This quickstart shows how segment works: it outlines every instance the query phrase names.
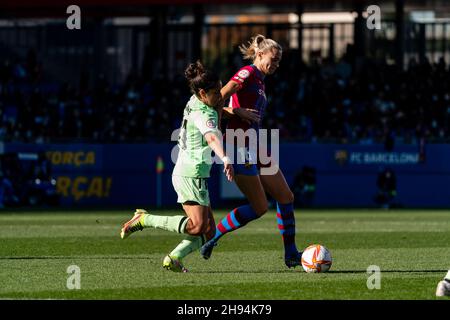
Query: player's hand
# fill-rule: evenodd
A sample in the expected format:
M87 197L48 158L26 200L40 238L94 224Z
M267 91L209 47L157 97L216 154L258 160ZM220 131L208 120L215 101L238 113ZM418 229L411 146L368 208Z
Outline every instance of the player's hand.
M229 157L226 156L222 158L222 160L224 164L224 170L223 170L229 182L233 181L234 177L234 170Z
M229 163L227 164L224 163L224 172L226 176L228 181L232 182L234 179L234 170L232 164Z
M260 116L257 110L248 108L236 108L232 111L242 119L245 121L250 122L248 123L254 122L258 123L260 120Z

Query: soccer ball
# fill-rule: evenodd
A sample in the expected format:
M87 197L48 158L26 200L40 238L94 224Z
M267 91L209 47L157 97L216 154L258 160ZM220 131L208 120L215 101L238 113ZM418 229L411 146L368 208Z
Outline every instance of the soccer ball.
M314 273L327 272L330 268L332 263L332 259L330 251L325 247L319 244L315 244L307 247L304 251L302 255L301 262L304 270L308 273Z

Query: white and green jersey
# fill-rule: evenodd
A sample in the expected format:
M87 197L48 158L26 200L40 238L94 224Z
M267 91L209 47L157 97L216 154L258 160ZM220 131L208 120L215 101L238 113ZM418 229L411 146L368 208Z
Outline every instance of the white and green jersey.
M206 178L210 176L210 171L212 164L211 149L208 145L204 136L207 132L215 132L220 136L218 125L218 115L216 111L202 102L193 94L184 110L183 118L178 140L179 152L176 164L173 171L173 175L197 178Z

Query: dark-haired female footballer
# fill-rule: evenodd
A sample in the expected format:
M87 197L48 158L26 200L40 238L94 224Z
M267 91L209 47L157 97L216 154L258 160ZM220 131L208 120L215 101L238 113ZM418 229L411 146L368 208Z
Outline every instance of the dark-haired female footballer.
M186 238L170 253L163 259L163 268L177 272L187 272L181 260L190 253L199 249L205 241L212 238L215 233L215 223L210 204L207 182L212 164L211 149L223 161L225 174L228 180L232 182L234 175L233 167L222 146L222 138L218 126L218 114L215 108L223 108L223 102L220 90L222 86L218 76L207 70L198 61L189 65L185 72L190 88L193 94L185 107L178 141L179 151L177 160L172 175L172 182L178 197L178 202L182 204L186 215L172 216L153 215L142 209L137 209L133 218L124 224L121 233L121 238L124 239L134 232L149 227L157 228L174 232L187 234Z

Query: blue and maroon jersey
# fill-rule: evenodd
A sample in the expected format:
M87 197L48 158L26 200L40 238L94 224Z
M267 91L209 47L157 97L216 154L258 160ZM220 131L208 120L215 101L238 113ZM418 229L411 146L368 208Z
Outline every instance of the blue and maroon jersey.
M264 115L265 109L267 105L267 101L265 93L264 76L256 67L254 64L241 68L230 80L239 84L239 90L231 96L230 105L233 109L238 108L243 108L256 109L261 119L259 123L253 123L251 125L236 116L229 119L227 127L229 129L236 129L240 128L245 131L251 127L257 130L261 127L262 118Z

